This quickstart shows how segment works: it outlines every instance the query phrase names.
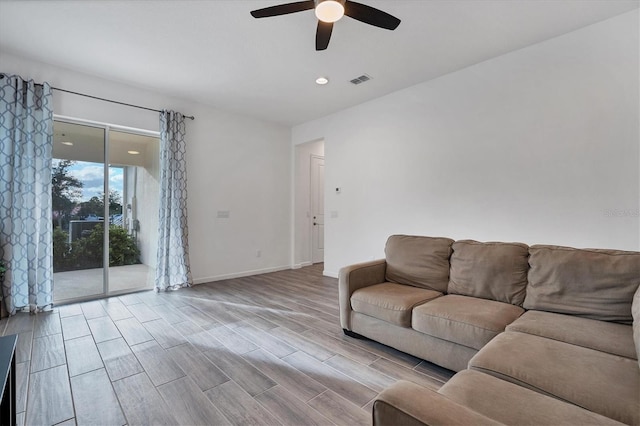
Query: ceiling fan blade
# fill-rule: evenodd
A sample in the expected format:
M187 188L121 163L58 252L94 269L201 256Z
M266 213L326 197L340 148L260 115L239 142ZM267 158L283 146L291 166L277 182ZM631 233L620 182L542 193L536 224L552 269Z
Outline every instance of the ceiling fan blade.
M359 3L353 1L347 0L344 6L346 15L352 18L371 25L389 30L393 30L397 28L401 21L401 20L385 12L375 8Z
M312 0L302 1L273 6L261 9L255 10L250 12L254 18L260 18L276 16L299 12L315 8L315 2Z
M316 51L324 50L327 49L331 36L333 27L333 23L328 23L318 20L318 23L316 35Z

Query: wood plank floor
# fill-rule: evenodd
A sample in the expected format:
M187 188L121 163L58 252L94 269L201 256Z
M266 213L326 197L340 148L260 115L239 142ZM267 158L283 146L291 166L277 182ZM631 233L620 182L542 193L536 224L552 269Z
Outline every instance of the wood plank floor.
M353 339L343 335L339 322L337 279L322 277L320 264L300 269L216 282L168 293L147 292L58 307L52 312L31 315L22 313L0 322L0 334L19 334L17 374L18 425L151 425L246 425L370 425L372 401L380 391L402 377L436 390L454 374L450 371L371 341Z

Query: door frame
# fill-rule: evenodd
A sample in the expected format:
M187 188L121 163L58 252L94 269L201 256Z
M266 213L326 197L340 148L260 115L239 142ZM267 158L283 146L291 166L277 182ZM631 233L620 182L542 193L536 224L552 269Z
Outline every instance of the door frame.
M312 207L313 203L314 189L313 191L314 183L312 178L313 176L313 160L318 159L323 160L323 165L326 157L315 154L310 154L309 161L310 166L309 195L310 206L311 215L313 215ZM309 250L310 262L311 264L322 263L324 262L324 248L323 251L323 258L322 262L314 262L313 254L314 250L314 232L313 217L309 222L309 234L310 236L309 241L310 247L309 245L310 252ZM324 176L323 178L323 189L324 187ZM325 194L323 192L323 199ZM324 216L324 210L323 213Z
M109 182L109 168L108 164L109 158L109 134L111 130L120 132L153 137L160 139L160 132L130 127L97 121L54 114L52 119L56 121L86 126L103 129L105 133L104 148L104 190L106 199L104 208L103 217L108 219L109 215L109 204L108 200ZM55 306L87 301L125 294L134 293L137 291L145 291L148 289L132 290L123 290L109 293L109 227L104 225L103 254L103 290L101 294L90 295L67 299L57 302L53 301Z

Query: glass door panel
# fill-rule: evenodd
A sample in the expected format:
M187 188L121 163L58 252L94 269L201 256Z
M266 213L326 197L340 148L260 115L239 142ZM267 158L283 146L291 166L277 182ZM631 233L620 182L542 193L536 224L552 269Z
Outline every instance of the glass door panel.
M153 281L155 274L157 244L159 176L159 142L158 138L111 130L109 134L109 168L110 204L110 242L109 287L110 294L153 288Z
M52 174L52 210L53 232L54 302L72 299L94 297L105 293L104 268L104 219L105 133L104 128L54 121L54 134Z

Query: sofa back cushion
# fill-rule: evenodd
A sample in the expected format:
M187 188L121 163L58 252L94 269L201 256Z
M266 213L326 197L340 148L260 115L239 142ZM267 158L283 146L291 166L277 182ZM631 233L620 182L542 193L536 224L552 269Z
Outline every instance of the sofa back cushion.
M393 235L388 238L385 249L385 255L387 264L386 273L386 279L391 282L425 288L442 292L446 292L449 279L449 259L452 250L451 246L454 240L446 238L439 238L419 236Z
M600 320L621 322L630 324L632 320L631 308L633 296L640 283L640 252L633 252L616 250L584 249L544 245L530 246L528 285L526 297L523 305L524 309L532 309L569 314Z
M452 247L453 251L450 261L450 276L448 288L448 293L493 300L511 304L521 306L525 298L527 282L529 248L526 244L493 242L485 243L469 240L461 240L453 243Z

